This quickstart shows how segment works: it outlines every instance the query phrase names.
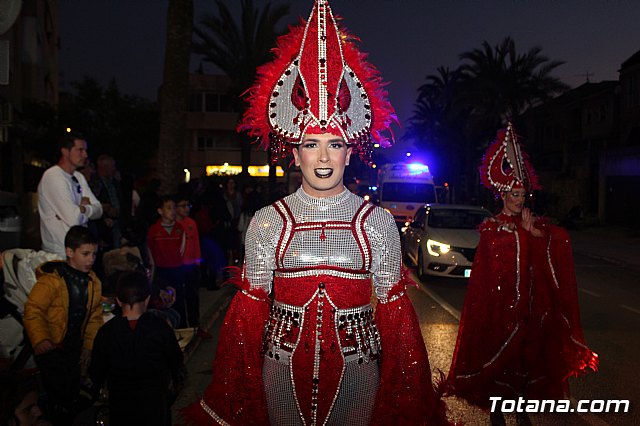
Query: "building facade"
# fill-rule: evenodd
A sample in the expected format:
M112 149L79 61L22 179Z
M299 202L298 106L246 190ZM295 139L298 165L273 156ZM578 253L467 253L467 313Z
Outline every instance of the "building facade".
M191 178L202 177L206 175L232 175L239 174L242 168L243 142L240 135L235 130L240 117L237 96L230 94L232 87L231 79L224 75L211 75L195 73L189 76L189 90L187 102L187 139L185 143L187 166ZM256 149L255 144L249 147L249 163L252 167L251 171L256 174L255 168L267 166L267 157L266 153Z
M604 150L600 158L599 179L599 217L608 222L640 229L640 198L637 191L640 186L640 50L622 63L619 73L620 95L620 133L619 143Z
M4 0L0 12L0 84L0 191L2 195L0 205L0 221L11 219L10 215L18 213L22 219L21 228L23 246L28 246L31 242L23 236L36 235L38 226L35 197L25 185L28 175L25 171L29 165L23 145L22 136L25 130L20 118L25 106L30 103L46 104L54 108L58 105L59 91L58 51L59 47L58 18L58 0ZM17 200L18 205L6 205L5 200ZM10 245L14 247L19 243L14 239ZM6 236L0 230L0 240Z
M9 0L2 3L5 9L0 29L0 154L2 165L2 172L0 176L0 190L20 192L23 190L22 165L22 155L18 132L12 131L16 126L16 122L26 102L43 102L55 107L58 102L58 51L59 41L57 15L57 0Z
M524 114L522 129L527 149L532 155L544 190L542 203L545 213L560 219L576 214L596 217L599 221L625 226L640 227L640 208L630 193L640 185L640 51L621 64L619 81L588 82L550 101L531 109Z

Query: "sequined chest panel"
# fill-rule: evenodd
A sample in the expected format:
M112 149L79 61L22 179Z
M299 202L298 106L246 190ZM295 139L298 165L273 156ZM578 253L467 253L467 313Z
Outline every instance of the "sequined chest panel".
M367 203L363 203L355 210L351 220L329 220L323 216L321 211L313 211L309 216L296 219L292 210L284 201L280 200L274 204L275 210L282 219L283 225L276 250L276 264L277 272L293 274L297 272L324 269L347 274L351 273L364 274L370 270L372 259L370 243L363 227L366 219L375 207Z

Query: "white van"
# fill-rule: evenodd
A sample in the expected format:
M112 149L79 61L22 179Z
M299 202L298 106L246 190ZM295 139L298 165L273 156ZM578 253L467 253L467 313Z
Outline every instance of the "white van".
M424 205L438 202L435 183L427 165L419 163L392 163L381 166L378 173L378 190L380 206L391 212L399 226L403 226L405 222L411 221L418 208Z

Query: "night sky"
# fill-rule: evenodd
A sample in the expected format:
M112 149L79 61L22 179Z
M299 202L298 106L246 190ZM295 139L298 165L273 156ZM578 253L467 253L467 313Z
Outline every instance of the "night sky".
M586 81L585 73L591 74L590 81L617 80L619 65L640 49L640 1L632 0L528 0L332 0L330 4L334 13L344 18L343 25L362 39L361 49L370 54L370 59L380 70L384 79L389 82L390 97L402 123L410 117L417 94L417 89L429 74L435 74L438 66L447 66L453 69L460 65L459 54L477 47L486 39L493 46L509 35L514 38L518 51L522 53L534 46L542 46L544 55L554 60L563 60L567 63L556 70L554 75L575 88ZM162 78L167 0L65 0L59 2L61 90L69 90L69 83L87 74L105 84L114 78L122 92L154 99ZM313 0L292 0L291 15L285 24L296 22L299 16L308 17ZM213 1L194 0L196 25L205 11L213 11ZM239 0L227 0L238 10ZM194 58L191 70L196 69L200 61ZM206 73L215 70L205 65ZM256 4L263 5L264 1L256 0Z

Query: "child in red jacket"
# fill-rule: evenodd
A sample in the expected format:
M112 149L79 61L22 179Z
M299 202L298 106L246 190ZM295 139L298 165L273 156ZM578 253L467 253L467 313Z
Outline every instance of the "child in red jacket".
M172 287L176 292L173 307L180 316L179 328L187 327L187 319L185 303L185 280L183 264L183 257L185 249L186 239L184 228L176 219L176 209L175 202L171 197L165 196L160 199L157 211L160 216L157 222L148 229L147 242L154 266L154 283L161 288Z
M185 292L187 319L188 326L199 328L199 297L198 293L200 281L200 271L201 255L199 234L197 224L193 219L189 217L191 206L190 202L187 196L178 196L176 199L176 220L182 225L185 232L185 248L183 258L183 266L185 277ZM197 331L204 336L204 332L200 330Z

